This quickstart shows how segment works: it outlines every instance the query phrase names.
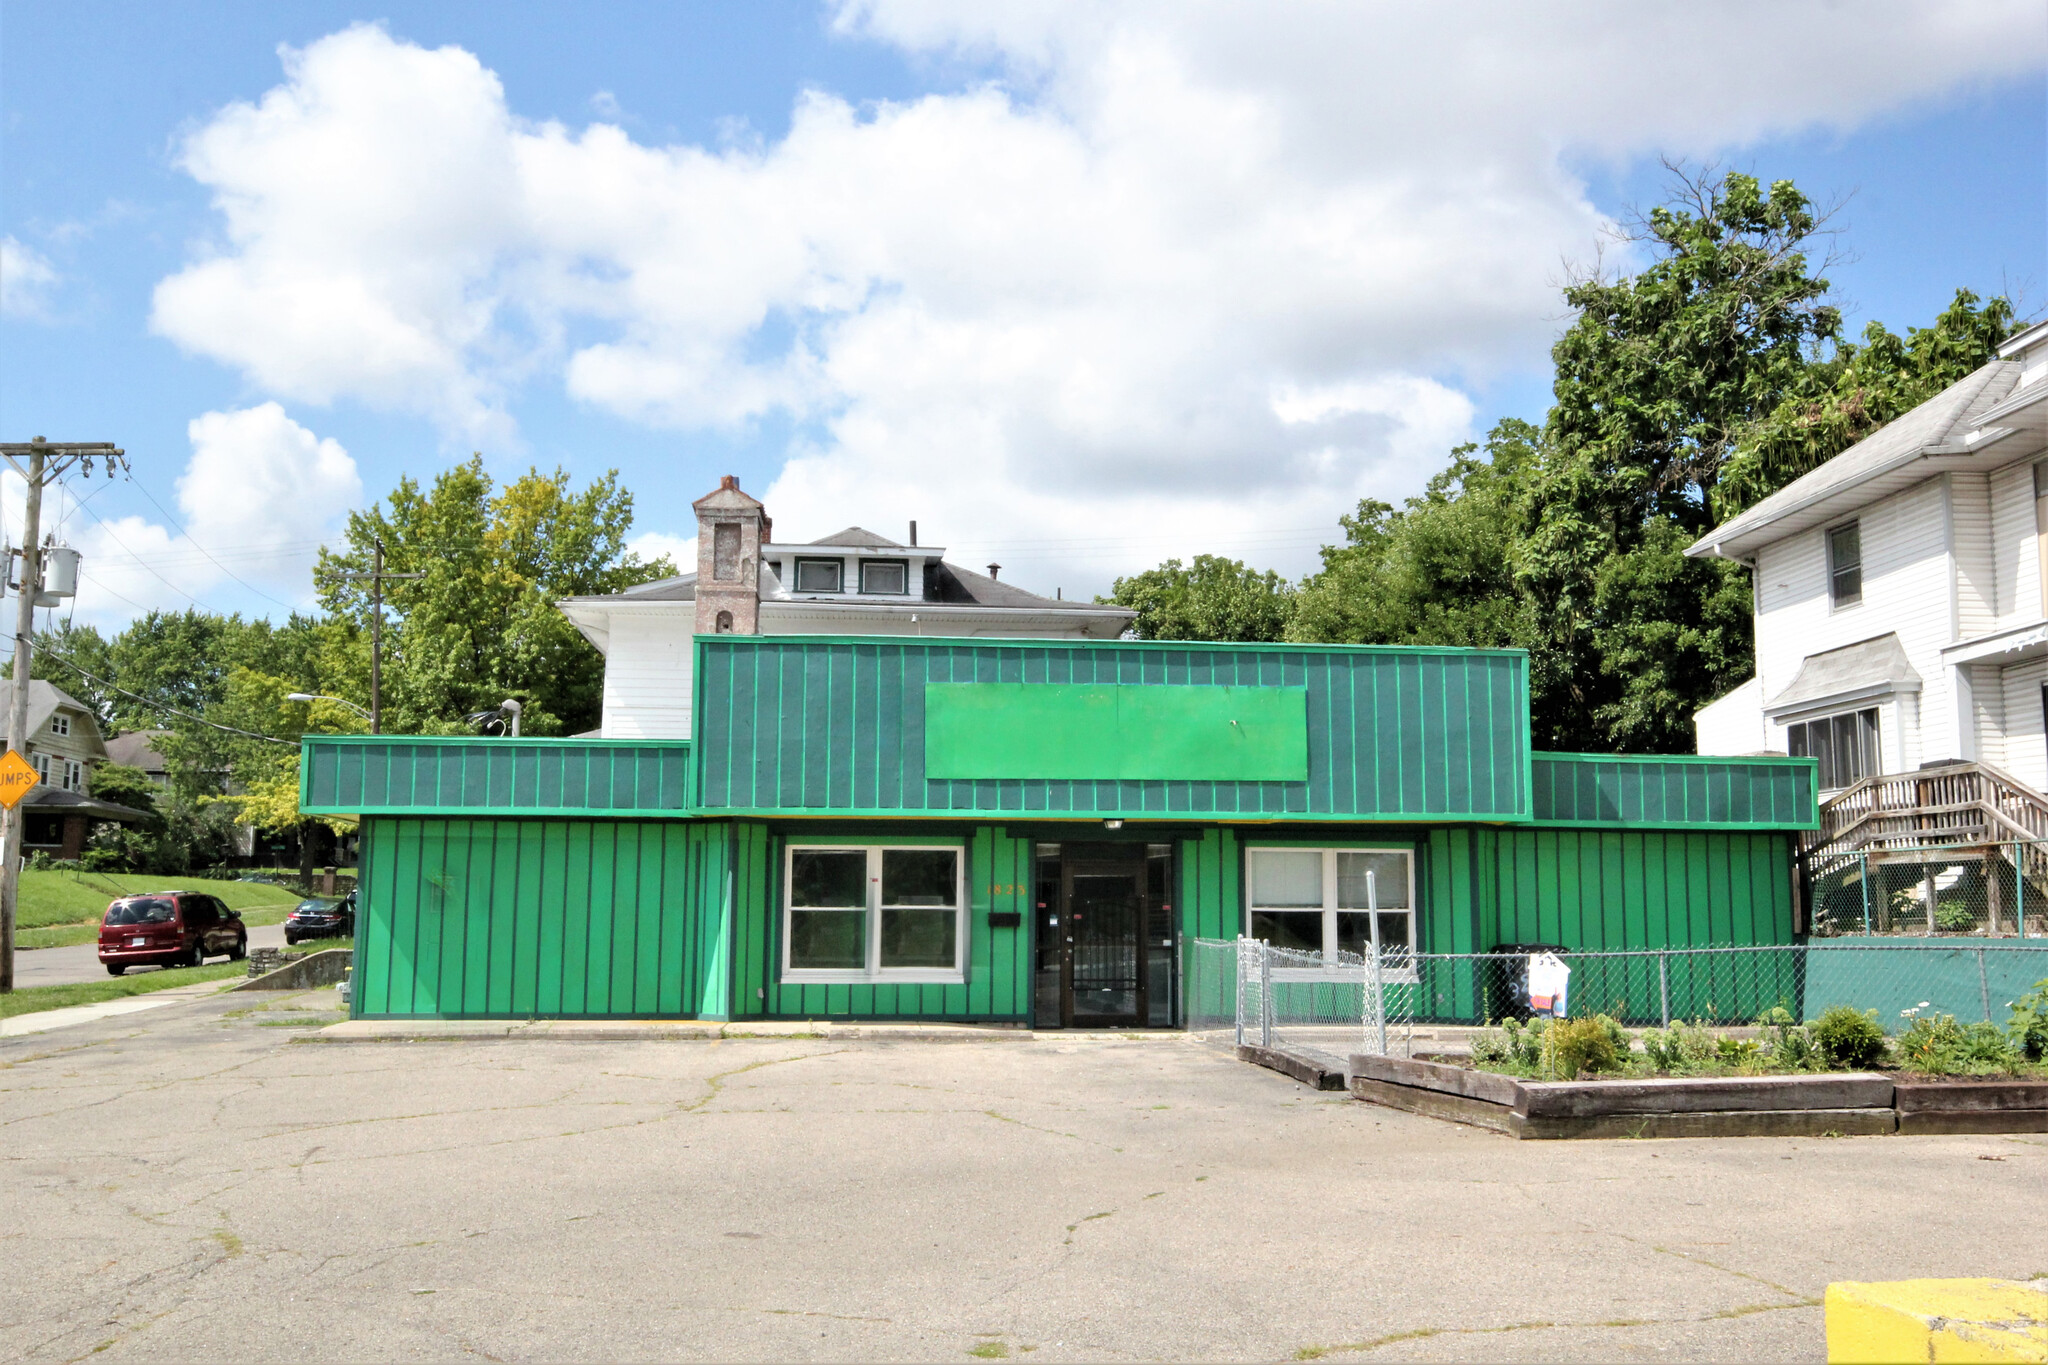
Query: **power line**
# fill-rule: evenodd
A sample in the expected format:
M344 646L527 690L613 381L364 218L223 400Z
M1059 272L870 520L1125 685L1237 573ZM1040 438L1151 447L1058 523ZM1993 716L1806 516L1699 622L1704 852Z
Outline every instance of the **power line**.
M54 657L67 667L98 686L144 704L161 713L189 720L213 729L296 749L300 748L300 742L267 735L216 722L130 691L95 675L46 642L36 644L37 651Z
M147 487L131 475L130 481L186 540L189 544L230 578L253 593L289 611L296 611L295 607L281 601L242 579L213 557L168 511Z

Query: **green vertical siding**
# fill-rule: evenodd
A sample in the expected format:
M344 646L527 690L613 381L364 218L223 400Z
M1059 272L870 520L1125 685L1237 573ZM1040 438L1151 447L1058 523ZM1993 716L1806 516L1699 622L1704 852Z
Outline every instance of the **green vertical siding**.
M1033 841L984 824L931 832L934 841L960 839L966 848L969 895L964 982L939 984L844 983L781 983L783 849L787 836L763 836L744 860L734 918L734 1018L803 1018L928 1019L967 1022L1027 1022L1031 1005L1031 937L1033 921ZM806 830L797 841L861 841L869 836L858 829ZM988 918L998 911L1020 915L1018 927L993 927Z
M1125 642L1002 642L718 636L699 638L696 701L697 802L703 810L736 813L978 814L1143 817L1353 819L1435 817L1526 820L1530 815L1527 658L1519 651L1343 646L1196 645ZM1308 764L1306 781L929 777L926 768L926 687L931 684L1293 689L1305 694Z
M735 833L727 822L588 821L371 817L364 820L353 1006L356 1017L714 1017L724 1011L727 995L717 917L692 913L697 905L717 906Z
M300 808L307 813L458 815L677 815L686 813L691 745L681 740L642 741L350 735L308 735L302 741Z
M1790 834L1596 829L1449 829L1430 830L1421 844L1419 943L1425 953L1483 953L1502 943L1547 943L1582 952L1777 945L1793 942ZM1797 1010L1801 992L1792 955L1723 955L1668 958L1662 987L1674 1017L1744 1019L1781 1002ZM1573 980L1574 1009L1621 1012L1637 1023L1659 1019L1663 1005L1655 958L1579 960ZM1483 978L1465 964L1433 964L1427 981L1409 989L1402 1005L1423 1018L1470 1021L1485 1017L1490 1005Z
M1709 758L1686 756L1627 757L1538 752L1532 758L1533 814L1535 822L1584 828L1606 826L1621 828L1669 827L1742 830L1816 828L1818 821L1817 760L1779 757Z

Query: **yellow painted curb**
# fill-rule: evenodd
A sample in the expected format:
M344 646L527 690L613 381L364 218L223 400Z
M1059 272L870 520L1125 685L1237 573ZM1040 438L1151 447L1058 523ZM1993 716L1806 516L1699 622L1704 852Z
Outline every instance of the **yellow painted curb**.
M2048 1362L2048 1291L2039 1286L1994 1279L1927 1279L1880 1283L1830 1283L1825 1292L1826 1341L1829 1365L1945 1365L1949 1362Z

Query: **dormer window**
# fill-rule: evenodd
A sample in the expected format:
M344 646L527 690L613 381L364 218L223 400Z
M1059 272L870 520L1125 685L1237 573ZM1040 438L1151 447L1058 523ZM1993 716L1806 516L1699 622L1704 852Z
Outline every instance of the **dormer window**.
M860 589L863 594L904 595L908 590L908 566L905 560L869 560L862 563L860 569Z
M838 593L843 591L843 562L836 559L797 559L795 567L795 591L802 593Z
M69 717L61 713L52 717L50 726L52 734L59 736L68 736L71 732L71 721Z

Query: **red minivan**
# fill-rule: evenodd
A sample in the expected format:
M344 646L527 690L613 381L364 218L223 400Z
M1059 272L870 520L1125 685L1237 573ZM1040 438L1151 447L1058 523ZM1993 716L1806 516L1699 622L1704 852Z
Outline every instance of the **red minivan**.
M198 966L209 956L223 955L239 961L247 954L247 929L238 916L215 897L193 892L175 890L122 897L110 903L99 933L98 956L111 975L120 976L128 967L137 965Z

